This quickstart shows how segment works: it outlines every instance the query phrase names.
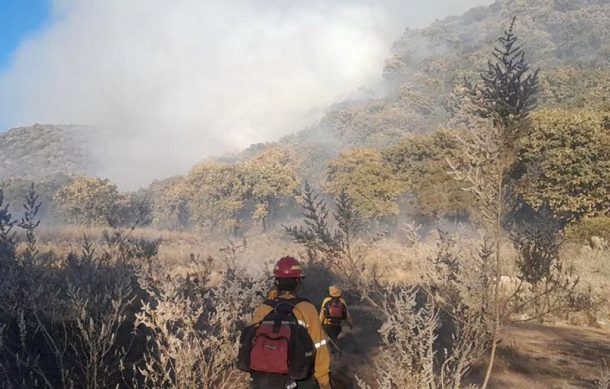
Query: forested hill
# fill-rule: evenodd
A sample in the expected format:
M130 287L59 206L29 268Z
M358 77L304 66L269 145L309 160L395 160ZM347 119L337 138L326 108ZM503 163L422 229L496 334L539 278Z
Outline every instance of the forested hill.
M517 16L516 32L531 64L540 67L542 88L540 107L559 107L566 108L610 106L610 3L606 0L499 0L490 6L474 8L463 15L436 22L426 28L406 31L393 45L392 54L387 60L383 71L390 90L386 97L338 104L331 109L319 125L285 139L290 143L297 144L317 139L333 140L334 145L349 146L384 147L391 145L408 133L430 132L445 124L459 111L464 78L473 78L484 69L498 37L508 26L513 16Z
M46 125L36 124L32 126L16 128L5 132L0 132L0 180L12 177L32 177L36 178L62 174L92 174L95 163L89 151L92 129L91 127L71 125Z
M542 83L541 107L608 107L610 92L610 3L606 0L499 0L490 6L474 8L463 15L438 21L426 28L406 31L395 43L382 71L386 82L387 92L385 97L340 102L333 106L318 124L283 138L279 143L298 147L311 155L312 169L317 170L340 150L359 146L380 148L392 145L410 133L429 133L446 124L458 112L462 99L464 77L473 77L484 68L497 38L513 17L517 17L516 31L532 65L542 67L541 79ZM87 150L87 135L77 126L35 125L0 133L0 179L12 176L43 176L58 173L93 173L92 166L103 161L93 161ZM239 155L224 160L245 159L273 145L254 145Z
M447 175L446 157L460 151L454 135L468 119L465 79L476 81L490 59L499 38L516 16L514 31L532 68L541 68L538 112L533 113L531 135L521 140L521 156L528 159L531 174L522 176L519 184L531 205L551 203L568 218L606 214L610 178L610 3L606 0L499 0L490 6L475 8L460 16L438 21L426 28L406 31L394 44L383 70L386 86L384 98L364 98L336 103L318 124L271 143L253 145L239 154L205 161L194 166L186 175L169 178L161 177L144 191L152 206L154 223L166 226L225 227L231 231L250 222L266 223L294 209L306 181L322 192L333 196L346 191L364 217L372 219L395 217L407 202L414 207L413 212L437 217L447 213L462 214L469 212L470 203L460 184ZM98 163L86 151L93 139L75 126L37 126L0 133L0 187L14 197L23 192L27 180L4 178L17 175L48 176L57 173L90 174ZM84 178L75 181L73 192L116 193L118 189L111 182ZM69 178L61 177L61 182L50 182L47 198L55 200L54 193ZM114 209L119 198L113 195L108 209ZM97 192L91 188L106 188Z

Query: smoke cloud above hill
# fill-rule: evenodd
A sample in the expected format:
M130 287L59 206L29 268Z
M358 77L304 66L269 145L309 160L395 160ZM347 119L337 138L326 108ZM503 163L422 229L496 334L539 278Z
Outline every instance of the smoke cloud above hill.
M245 147L252 143L270 141L315 122L327 107L363 86L374 85L380 78L384 59L393 43L405 27L420 27L438 18L463 12L472 6L489 4L491 0L435 0L423 5L416 0L321 0L299 1L265 0L258 1L164 0L55 0L53 21L48 28L33 35L14 53L11 65L0 77L0 125L5 128L36 123L91 124L104 129L104 139L95 149L107 162L100 173L128 187L184 171L194 163L210 155L218 155Z

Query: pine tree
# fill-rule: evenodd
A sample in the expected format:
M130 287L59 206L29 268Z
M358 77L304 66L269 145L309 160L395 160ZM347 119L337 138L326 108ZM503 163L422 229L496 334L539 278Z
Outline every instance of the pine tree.
M537 94L539 90L539 68L530 73L530 66L526 60L524 50L517 43L518 38L514 32L516 17L513 17L510 26L499 39L500 46L494 48L493 55L495 62L489 61L487 70L480 74L481 84L473 84L466 80L466 86L471 96L472 100L478 108L477 113L481 117L493 119L494 125L503 129L505 141L513 138L517 129L515 125L527 118L529 114L537 106Z
M341 250L341 246L329 229L328 224L329 211L325 201L319 198L319 195L314 193L313 188L306 182L304 187L303 196L303 221L306 226L284 226L286 233L293 238L296 243L304 244L307 249L309 259L312 260L316 258L316 252L321 252L324 256L329 256L337 251Z
M362 222L355 208L353 200L344 189L337 197L335 201L337 211L333 214L338 226L338 231L335 232L336 239L334 240L340 242L344 252L348 257L352 258L351 247L351 241L355 238L355 234L362 228Z
M4 203L4 191L0 188L0 261L12 260L15 256L16 250L15 232L12 230L15 223L12 218L12 214L8 210L9 205Z
M36 245L35 229L40 225L40 219L37 220L37 216L42 203L39 200L39 195L36 193L34 183L32 183L26 195L24 205L23 203L24 213L18 225L21 228L26 231L26 250L24 254L24 258L28 263L32 263L38 253Z
M469 182L469 189L492 235L494 255L493 286L493 323L491 351L482 388L485 389L489 383L495 359L500 329L508 302L502 299L500 285L504 255L501 244L504 232L504 227L512 218L516 203L514 193L514 183L510 174L516 160L514 144L516 138L526 127L525 122L531 112L536 106L539 68L531 73L523 50L517 43L518 39L514 32L516 18L513 18L509 27L499 39L500 46L495 48L492 54L493 59L488 62L487 70L480 74L480 84L472 84L466 80L466 87L479 117L491 120L492 126L474 132L473 142L467 155L468 162L464 166L464 171L457 173L457 178Z

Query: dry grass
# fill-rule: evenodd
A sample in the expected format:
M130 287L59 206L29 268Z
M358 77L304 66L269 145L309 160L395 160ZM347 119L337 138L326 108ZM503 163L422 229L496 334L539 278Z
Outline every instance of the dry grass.
M598 308L594 318L574 316L570 324L582 324L598 326L602 328L610 328L610 249L602 250L598 250L592 249L588 246L571 244L566 246L562 254L567 266L573 266L576 272L581 278L583 287L591 287L592 294L598 302Z
M598 388L597 383L604 379L604 360L610 353L610 331L570 326L552 325L545 325L530 323L519 323L507 326L502 333L502 342L499 347L499 364L495 367L491 388L516 388L525 387L535 389L558 388Z
M188 273L191 254L195 254L203 258L210 256L217 257L223 261L229 261L228 254L221 250L232 245L238 246L235 256L239 265L254 272L267 270L271 261L284 255L297 255L305 259L306 253L302 246L289 242L281 229L270 230L263 234L252 231L240 238L229 238L225 235L182 231L161 230L148 228L139 228L130 233L134 237L153 240L160 239L158 258L161 263L172 264L175 271L184 274ZM364 250L363 257L366 262L379 268L385 284L405 283L413 285L418 284L431 269L430 259L437 255L439 236L435 230L422 239L411 239L407 245L402 236L380 239L369 245ZM569 324L590 325L610 328L610 250L596 250L584 245L571 243L565 245L561 254L565 267L572 268L579 277L579 290L584 293L591 287L591 295L596 303L595 312L578 313L567 316L559 315L556 320ZM103 243L106 229L97 227L67 226L60 228L41 228L38 234L41 251L51 250L60 256L79 251L85 234L92 242ZM463 228L457 237L458 243L454 249L456 256L465 260L474 256L482 241L481 235ZM512 281L518 270L514 266L514 260L506 261L502 272ZM509 241L505 242L502 247L508 258L516 258L516 254Z
M86 278L75 284L71 277L83 277L82 269L64 260L70 252L80 253L85 234L94 245L96 256L108 254L106 266L115 266L122 252L118 247L108 247L102 228L69 227L60 229L41 229L38 241L39 253L54 252L53 258L65 258L58 266L52 263L44 265L58 273L49 279L61 290L76 290L68 300L56 297L52 311L47 310L49 289L34 290L44 305L31 305L32 312L46 312L37 325L21 322L28 330L20 335L34 342L35 328L56 328L57 323L67 324L73 308L86 318L100 317L99 321L82 321L79 327L71 327L71 339L84 344L96 339L93 334L106 332L97 348L110 346L120 362L132 366L128 369L99 362L92 372L112 371L114 383L119 371L134 387L206 387L205 382L213 382L213 387L242 387L246 377L232 369L235 352L235 338L240 320L246 318L260 300L257 294L269 287L267 273L270 262L285 254L306 256L303 248L290 242L280 230L269 231L263 235L252 232L242 238L148 229L137 229L126 234L135 239L161 240L155 258L129 259L138 284L102 284L102 296L93 289L75 288L69 285L86 285ZM444 356L436 344L437 321L440 310L453 309L456 302L475 307L486 295L483 289L477 298L471 289L477 286L477 260L482 240L474 231L462 231L448 248L443 246L438 234L433 232L422 239L383 238L353 245L366 269L375 268L381 288L388 293L385 306L380 299L376 308L365 301L358 308L367 314L361 317L363 327L368 316L386 317L385 324L370 322L359 336L359 343L367 347L366 354L354 354L350 368L362 373L368 384L383 388L386 383L395 382L416 387L424 382L435 382L436 387L449 387L462 379L484 346L480 345L474 350L466 349L467 344L457 344L463 353ZM610 284L610 253L568 244L562 253L565 263L581 275L581 290L591 287L589 294L600 303L591 312L555 316L553 321L604 326L608 323ZM511 357L510 343L503 343L501 359L511 370L523 375L550 376L545 378L549 383L555 371L526 362L534 350L518 346ZM413 296L393 294L397 290L404 290L425 283L452 287L432 290L435 305L423 311L413 305ZM446 254L458 261L463 269L454 285L442 278L452 274L440 272L435 259ZM129 361L133 348L123 352L115 346L126 340L121 328L138 328L140 361ZM307 284L306 296L318 298L326 286L322 280ZM93 389L92 378L84 378L80 372L69 370L62 382L88 382ZM459 326L453 330L467 334L486 332L478 321L474 326ZM66 341L59 332L50 332L45 341L54 348ZM5 325L3 340L11 339L19 322L3 321ZM509 281L504 292L509 293L516 270L506 265L503 271ZM391 319L398 308L406 321L413 321L413 329ZM370 281L371 272L359 274L366 281L350 291L357 297L359 287ZM121 308L135 303L128 309L113 310L111 301L123 301ZM110 309L99 313L98 306L87 302L101 301ZM404 337L399 350L393 346L396 337ZM414 360L435 362L426 366L410 363ZM444 367L442 360L458 361L457 365ZM225 300L217 296L237 295L237 299ZM72 307L58 316L61 306ZM505 242L505 252L511 253L510 243ZM418 336L412 337L405 331L409 328ZM399 351L405 353L402 359L395 358ZM28 364L37 363L31 354ZM240 269L238 279L234 277L236 269ZM60 274L73 274L65 279ZM562 358L571 360L567 352ZM89 276L96 277L95 268ZM390 372L380 376L381 370Z

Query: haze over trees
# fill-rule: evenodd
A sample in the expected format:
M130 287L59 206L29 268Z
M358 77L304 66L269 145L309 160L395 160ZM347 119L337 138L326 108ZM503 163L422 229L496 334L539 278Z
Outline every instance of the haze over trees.
M348 100L331 107L317 125L270 143L253 145L239 154L205 159L183 174L159 179L136 191L124 191L109 179L97 177L90 155L57 140L68 130L48 125L0 134L0 190L0 268L8 277L0 282L0 375L14 386L80 387L244 388L248 377L232 368L238 331L270 285L265 269L275 256L294 252L304 260L308 275L304 287L316 302L331 282L342 286L355 307L358 346L346 351L347 359L340 363L350 387L415 388L499 387L504 381L497 377L521 367L518 346L498 341L508 333L507 324L549 325L557 322L605 328L610 321L610 3L600 0L525 1L502 0L418 30L406 30L395 44L383 70L388 91L384 97ZM600 342L582 366L556 377L544 368L531 375L554 383L577 386L609 385L610 374L600 361L610 344ZM38 130L49 143L42 147L33 139Z

